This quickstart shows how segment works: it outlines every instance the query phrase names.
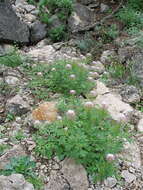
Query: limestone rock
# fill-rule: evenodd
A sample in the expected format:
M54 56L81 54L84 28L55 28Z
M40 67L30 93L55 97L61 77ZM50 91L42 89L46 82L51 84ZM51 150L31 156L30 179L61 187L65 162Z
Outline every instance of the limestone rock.
M115 185L117 184L117 182L116 178L112 177L108 177L104 182L105 186L112 188L116 186Z
M130 183L134 181L135 179L136 181L136 176L128 171L129 170L123 170L121 174L121 175L125 180L127 183Z
M105 70L105 68L103 64L99 61L93 61L91 65L91 71L93 67L93 70L99 74L102 74Z
M120 94L122 95L123 101L124 101L128 103L135 103L140 102L140 95L138 90L135 86L131 85L130 86L128 85L125 86L124 85L122 89L121 87Z
M9 112L15 115L20 116L23 114L27 113L30 109L30 107L28 103L24 100L23 99L18 93L17 95L8 100L6 104L6 108L7 112Z
M5 154L0 157L0 169L4 169L5 167L10 161L13 157L23 156L26 155L25 151L23 149L20 145L15 145L12 149L8 150Z
M110 114L113 119L120 122L123 121L123 122L127 122L129 121L131 117L133 112L133 108L128 104L123 102L119 97L111 93L106 93L108 94L98 95L97 97L94 102L94 103L99 105L101 107L106 109Z
M53 46L49 45L45 45L44 42L44 40L42 40L39 44L38 42L36 49L35 47L29 51L29 52L24 55L24 56L28 56L29 57L34 61L43 63L47 63L51 64L52 63L56 60L63 60L61 59L68 60L80 60L84 57L81 55L76 53L76 49L75 48L67 47L63 47L59 49L61 50L56 51L56 47L55 49L53 44Z
M13 174L9 176L0 176L0 189L3 190L34 190L34 189L33 185L28 182L26 182L23 176L24 175L18 174Z
M70 28L71 32L75 32L76 30L76 32L83 28L92 24L93 23L94 23L95 18L93 17L95 17L93 12L85 6L81 4L77 3L75 4L74 5L73 12L69 19L68 18L68 22L69 30Z
M0 42L13 42L24 43L28 43L29 41L29 29L27 25L21 22L19 18L16 15L11 6L8 2L8 1L5 0L0 2Z
M103 83L98 80L96 82L96 89L97 95L101 95L106 94L110 92L108 88L106 87L104 83Z
M43 24L39 21L37 21L31 25L31 27L30 32L31 30L30 37L30 41L33 43L39 42L41 40L45 38L47 33L46 24Z
M44 103L39 105L39 107L34 110L33 111L32 113L33 119L38 120L46 120L50 122L55 121L57 118L57 112L56 103L54 102L46 102Z
M110 64L111 63L111 59L115 57L116 55L115 51L113 50L107 50L103 52L101 56L100 61L104 64Z
M142 164L141 162L141 158L140 151L139 147L135 141L131 143L127 142L124 144L124 148L120 155L118 156L120 157L125 161L129 163L130 163L130 165L137 169L140 169Z
M54 172L51 172L49 181L47 185L45 186L44 190L70 190L69 184L67 184L66 180L63 178L62 177L58 172L52 171Z
M65 179L69 182L71 189L76 190L87 190L88 188L89 183L88 185L88 183L87 174L83 166L75 163L75 161L69 158L66 158L62 163L62 168L61 170L63 174Z
M108 11L109 10L109 6L103 3L101 3L100 8L101 13L104 13Z

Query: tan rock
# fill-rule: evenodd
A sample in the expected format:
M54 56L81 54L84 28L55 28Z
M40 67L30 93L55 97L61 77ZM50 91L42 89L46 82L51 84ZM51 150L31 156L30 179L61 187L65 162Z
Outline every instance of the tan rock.
M128 104L123 102L119 97L111 93L107 93L106 95L106 93L102 95L98 95L94 102L96 104L103 108L105 108L110 114L113 119L120 122L121 121L128 122L130 119L133 112L133 108Z
M56 107L56 103L54 102L47 102L40 104L34 111L33 109L32 115L33 119L38 120L45 120L51 122L56 120L57 118L58 113L57 115L57 113L58 111Z
M105 86L106 85L98 80L96 82L96 89L97 95L102 95L108 93L109 93L109 89Z
M76 164L74 160L69 158L67 158L63 161L62 166L62 170L61 170L63 174L65 179L69 182L71 189L76 190L87 190L88 188L88 184L89 186L88 182L87 175L86 171L82 165L78 164Z
M124 148L120 155L118 156L121 158L126 162L130 163L128 164L130 165L137 169L140 169L142 165L141 160L140 150L139 147L135 141L131 143L127 142L124 144Z

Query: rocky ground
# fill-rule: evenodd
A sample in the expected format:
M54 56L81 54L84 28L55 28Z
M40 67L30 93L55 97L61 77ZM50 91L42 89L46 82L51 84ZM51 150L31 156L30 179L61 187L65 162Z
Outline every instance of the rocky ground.
M108 49L104 50L98 58L91 61L86 67L87 71L94 73L93 77L96 84L94 89L90 93L93 103L98 105L103 108L107 109L113 119L119 122L129 123L129 131L132 135L132 142L125 141L124 148L119 157L118 163L120 178L110 177L100 183L94 184L90 176L87 175L86 171L82 165L77 165L74 160L67 158L60 162L57 157L50 160L39 157L35 154L34 149L36 145L32 138L33 130L33 126L40 122L39 120L44 120L51 121L56 119L58 115L55 105L57 99L56 95L50 94L52 101L39 100L34 97L31 89L27 87L28 82L30 78L23 66L28 67L31 61L47 64L51 64L58 59L83 60L92 56L90 53L82 55L75 45L75 38L66 42L62 42L50 44L48 40L44 39L46 35L46 26L37 20L37 10L35 6L29 4L22 0L17 0L13 5L14 9L10 8L8 13L6 9L4 14L11 14L11 19L16 28L14 32L10 30L10 34L6 33L7 28L3 28L3 32L0 35L0 40L4 42L0 46L0 56L6 54L11 46L7 42L17 41L26 44L19 50L23 58L23 65L15 68L11 68L0 64L0 145L6 145L7 147L4 151L0 152L0 169L4 169L12 157L25 155L29 155L32 160L36 162L36 175L41 177L44 182L44 190L139 190L143 189L143 170L142 166L143 152L143 138L142 134L143 130L143 113L134 105L140 105L143 98L142 90L143 82L143 73L142 50L137 48L135 43L137 39L129 39L127 45L123 46L118 46L118 49ZM105 83L103 75L108 75L108 70L106 66L112 62L111 57L118 59L125 64L129 60L137 60L133 67L134 73L138 78L141 87L111 81ZM9 176L0 176L0 190L34 190L33 184L27 183L22 174L13 174ZM75 22L77 17L74 17L69 20L69 24L73 32L81 29L89 24L88 19L90 16L90 21L94 22L93 16L93 10L84 17L81 12L76 12L78 17L85 21L79 23ZM81 8L89 11L89 7L94 8L100 6L96 0L93 5L88 1L81 0L75 10L76 11ZM101 3L100 10L102 13L108 9L108 5ZM0 28L1 26L1 19L4 15L2 6L0 6ZM21 22L26 22L21 28ZM31 32L29 32L28 26L31 26ZM121 39L116 40L121 43ZM33 46L32 43L38 43ZM16 18L20 17L21 21ZM28 45L30 39L30 45ZM19 33L15 31L20 31Z

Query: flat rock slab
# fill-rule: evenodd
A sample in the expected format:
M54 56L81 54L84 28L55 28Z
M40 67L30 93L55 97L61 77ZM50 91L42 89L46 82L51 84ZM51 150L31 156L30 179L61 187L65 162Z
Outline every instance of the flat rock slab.
M28 43L29 41L29 37L30 35L28 26L22 22L20 20L17 16L9 2L5 0L1 1L0 2L0 42L11 42L24 43Z
M13 174L9 176L0 176L0 190L34 190L34 189L33 185L26 181L25 180L23 175L19 174Z
M113 119L120 122L121 121L128 122L130 120L133 113L133 109L129 104L125 103L117 96L111 93L106 93L108 94L98 95L95 101L93 102L103 108L105 108L110 114Z
M88 184L89 186L88 182L87 175L86 171L82 165L78 164L76 164L74 160L69 158L67 158L63 161L62 166L62 170L61 170L65 179L67 180L70 185L71 189L74 190L87 190L88 188Z

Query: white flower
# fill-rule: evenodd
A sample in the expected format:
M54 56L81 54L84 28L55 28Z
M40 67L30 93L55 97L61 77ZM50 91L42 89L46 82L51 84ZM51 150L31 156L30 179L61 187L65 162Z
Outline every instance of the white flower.
M114 161L115 159L115 155L109 153L109 154L106 155L106 160L109 161Z
M54 68L52 68L51 71L56 71L56 69Z
M38 72L37 75L39 76L43 76L42 72Z
M65 127L64 130L67 131L68 129L68 127Z
M93 103L89 101L90 102L87 102L83 105L87 108L93 108L94 106L94 104Z
M75 93L76 95L76 91L74 90L70 90L70 94L74 95Z
M73 74L71 74L70 77L71 79L75 79L75 75Z
M62 120L62 117L61 116L57 116L58 121L59 120Z
M95 80L91 77L88 77L88 80L93 82Z
M66 112L66 116L70 119L75 119L75 117L76 115L74 110L69 110Z
M65 64L67 65L65 66L67 69L71 69L73 67L69 64Z
M95 90L91 90L93 91L90 91L90 96L95 97L97 96L97 92Z
M104 101L102 103L102 107L103 109L107 109L108 107L107 103Z
M90 72L90 75L94 78L98 78L99 76L100 75L96 72Z

